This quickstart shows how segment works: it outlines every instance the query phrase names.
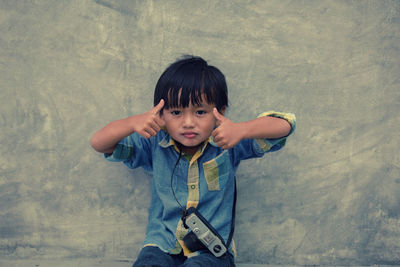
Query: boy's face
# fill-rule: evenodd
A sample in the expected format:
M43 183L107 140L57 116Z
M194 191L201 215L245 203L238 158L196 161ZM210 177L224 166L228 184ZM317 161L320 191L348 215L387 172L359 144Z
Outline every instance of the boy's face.
M188 107L184 108L181 107L175 108L164 109L161 116L165 122L165 125L170 136L176 141L182 144L182 151L189 154L194 154L200 145L209 138L216 124L216 120L213 114L213 109L216 104L210 104L205 101L203 96L203 99L199 106L194 106L190 102Z

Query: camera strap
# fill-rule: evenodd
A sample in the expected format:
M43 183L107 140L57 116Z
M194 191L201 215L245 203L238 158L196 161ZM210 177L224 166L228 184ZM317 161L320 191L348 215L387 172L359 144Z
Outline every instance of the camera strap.
M231 229L229 236L227 240L226 245L227 249L229 249L229 247L232 241L234 232L235 224L235 218L236 208L237 192L236 179L236 175L234 178L234 187L235 185L234 192L234 198L232 210L232 214Z

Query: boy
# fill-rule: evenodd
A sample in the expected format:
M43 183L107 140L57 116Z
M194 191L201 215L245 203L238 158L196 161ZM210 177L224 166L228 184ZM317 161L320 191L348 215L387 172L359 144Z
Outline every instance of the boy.
M285 145L286 139L295 129L295 118L293 114L270 112L263 113L258 118L245 122L235 123L224 116L228 103L228 93L224 75L216 68L207 64L202 58L190 56L177 61L169 66L160 77L156 86L154 96L154 108L141 115L136 115L112 122L93 135L91 145L98 152L105 153L105 157L111 161L121 161L131 168L142 167L153 175L151 203L149 210L149 220L143 247L134 266L234 266L233 247L230 243L232 233L235 196L235 172L241 160L262 156L267 152L276 151ZM200 248L196 251L190 251L185 238L190 232L186 224L186 211L190 208L195 208L215 230L228 250L222 257L215 257L207 247Z

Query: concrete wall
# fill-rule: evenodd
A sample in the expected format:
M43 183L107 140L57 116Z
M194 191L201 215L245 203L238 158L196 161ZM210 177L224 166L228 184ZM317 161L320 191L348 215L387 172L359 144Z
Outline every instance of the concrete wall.
M146 111L152 106L152 96L156 81L168 64L185 53L200 55L226 73L230 93L230 109L226 115L235 121L249 120L264 110L273 109L297 113L298 129L282 151L243 163L238 173L239 194L236 235L239 262L282 264L329 264L333 265L400 264L400 135L400 1L145 1L105 0L45 1L1 0L0 8L0 259L100 257L118 259L130 259L136 257L143 239L147 218L151 178L141 170L130 170L117 163L108 163L89 146L91 134L110 121Z

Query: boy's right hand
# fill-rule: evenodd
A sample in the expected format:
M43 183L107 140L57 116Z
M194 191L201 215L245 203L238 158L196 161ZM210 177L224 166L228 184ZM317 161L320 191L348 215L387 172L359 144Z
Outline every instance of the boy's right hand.
M164 120L161 118L160 113L164 105L164 101L162 98L159 103L153 108L145 113L135 116L135 119L133 127L134 127L134 131L138 133L140 135L146 138L150 138L151 136L155 136L161 129L165 124Z

